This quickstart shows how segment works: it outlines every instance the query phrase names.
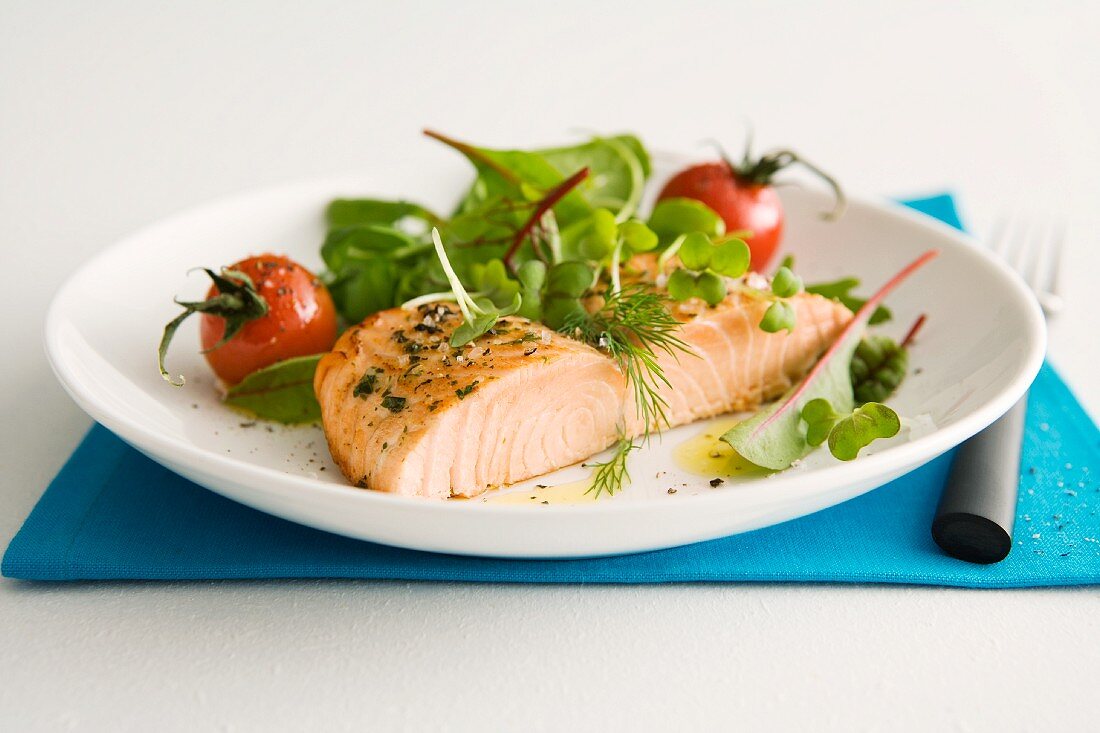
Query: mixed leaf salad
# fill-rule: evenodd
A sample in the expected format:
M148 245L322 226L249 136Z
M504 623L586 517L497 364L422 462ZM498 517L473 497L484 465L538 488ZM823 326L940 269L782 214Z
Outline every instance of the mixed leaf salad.
M312 372L341 329L382 310L449 300L457 305L463 321L450 338L452 348L470 343L513 313L538 322L607 353L626 376L646 432L640 439L622 435L611 460L594 464L593 492L614 494L628 479L627 456L667 423L661 385L668 383L658 360L661 353L693 357L678 335L680 325L669 306L695 299L714 307L737 289L769 303L758 328L766 332L793 331L798 323L790 299L804 291L835 299L857 314L838 340L793 390L722 436L746 459L766 468L784 469L823 442L840 460L851 460L871 441L898 433L901 421L885 402L906 376L908 345L880 335L864 336L864 326L887 322L892 316L882 302L890 290L935 253L913 263L873 297L859 298L857 278L805 285L790 257L764 277L782 237L783 207L771 185L773 176L788 165L801 164L823 177L836 192L837 208L825 215L834 219L844 208L844 197L834 180L789 150L774 151L754 159L748 150L739 164L724 160L689 167L670 179L650 212L639 210L651 169L650 158L639 138L628 134L593 138L575 146L524 150L482 148L427 130L425 134L463 155L474 168L474 179L449 212L439 212L413 200L337 199L325 210L328 230L319 250L326 269L316 276L275 254L252 257L209 274L212 284L206 301L181 303L185 311L167 326L160 348L161 374L175 385L163 362L178 323L193 313L201 314L203 351L226 386L225 403L261 418L287 423L316 421L321 414L312 390ZM657 258L658 280L646 283L630 275L631 258L647 253Z

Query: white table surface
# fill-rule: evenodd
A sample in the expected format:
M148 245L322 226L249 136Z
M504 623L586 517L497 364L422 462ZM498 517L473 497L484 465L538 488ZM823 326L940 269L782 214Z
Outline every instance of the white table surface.
M1099 12L1085 4L943 3L910 3L669 3L424 3L402 9L351 3L72 3L0 2L0 255L7 282L0 343L7 344L0 397L0 546L5 545L90 423L52 379L40 339L47 300L70 271L121 235L176 210L231 192L298 178L359 170L399 157L424 167L455 164L448 154L417 136L426 124L479 141L522 145L567 139L575 129L639 131L652 145L682 147L715 135L737 148L742 120L753 120L761 144L790 143L833 172L854 191L901 195L954 189L976 233L1009 209L1064 215L1073 223L1064 284L1070 310L1052 332L1049 352L1094 414L1100 413L1100 348L1095 319L1100 188ZM133 583L45 585L0 581L0 728L7 730L288 730L292 729L601 730L791 727L818 729L1081 730L1095 725L1096 670L1100 667L1100 594L1096 589L977 591L920 588L783 586L550 587L358 582Z

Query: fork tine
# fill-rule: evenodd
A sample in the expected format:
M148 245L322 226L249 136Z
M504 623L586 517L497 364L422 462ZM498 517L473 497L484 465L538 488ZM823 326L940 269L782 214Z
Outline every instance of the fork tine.
M1060 272L1066 234L1064 223L1059 220L1023 220L1012 211L1008 216L997 219L988 246L999 258L1015 270L1034 293L1047 316L1053 316L1062 310L1064 304L1058 292Z
M1037 296L1045 313L1049 317L1056 315L1064 309L1064 302L1059 293L1059 283L1062 260L1065 247L1065 226L1063 222L1057 222L1051 226L1046 256L1046 276L1043 282L1043 287L1037 288Z
M1045 288L1046 281L1051 271L1050 266L1050 251L1052 247L1052 226L1050 222L1045 220L1035 224L1033 228L1029 233L1028 240L1032 243L1030 261L1021 262L1017 270L1033 291L1037 293L1042 292Z
M988 240L988 245L993 252L1003 259L1007 259L1005 256L1007 250L1008 236L1012 214L999 216L993 226L991 235Z
M1062 263L1066 237L1066 225L1062 220L1054 225L1050 251L1048 259L1050 268L1048 277L1044 289L1051 294L1060 297L1060 282Z
M1029 259L1034 249L1033 242L1037 233L1035 224L1029 222L1023 222L1013 228L1008 238L1009 242L1004 257L1015 271L1025 278L1029 264Z

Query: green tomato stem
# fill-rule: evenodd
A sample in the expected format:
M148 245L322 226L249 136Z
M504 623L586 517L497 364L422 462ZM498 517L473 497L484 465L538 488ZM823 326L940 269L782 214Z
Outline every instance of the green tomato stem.
M748 157L746 151L746 159L742 166L730 166L735 174L741 179L751 184L762 185L771 185L773 174L793 164L799 164L823 180L832 189L835 199L834 207L831 211L822 213L822 218L836 221L846 208L847 202L844 192L835 178L793 151L786 149L778 149L765 154L754 163Z

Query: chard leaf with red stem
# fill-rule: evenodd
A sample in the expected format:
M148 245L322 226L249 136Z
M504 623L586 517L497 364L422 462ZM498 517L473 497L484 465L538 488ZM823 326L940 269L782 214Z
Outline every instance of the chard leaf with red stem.
M841 414L849 413L856 407L850 372L851 359L869 318L882 300L912 274L938 255L938 250L930 250L905 267L868 300L847 325L836 340L806 376L783 397L732 428L721 437L746 459L759 466L779 470L787 468L811 449L801 428L803 408L812 400L819 398L827 399L835 411Z
M313 378L322 354L291 358L278 362L248 375L239 383L228 390L225 399L227 405L245 410L259 418L287 424L305 423L321 419L321 411L313 389Z

